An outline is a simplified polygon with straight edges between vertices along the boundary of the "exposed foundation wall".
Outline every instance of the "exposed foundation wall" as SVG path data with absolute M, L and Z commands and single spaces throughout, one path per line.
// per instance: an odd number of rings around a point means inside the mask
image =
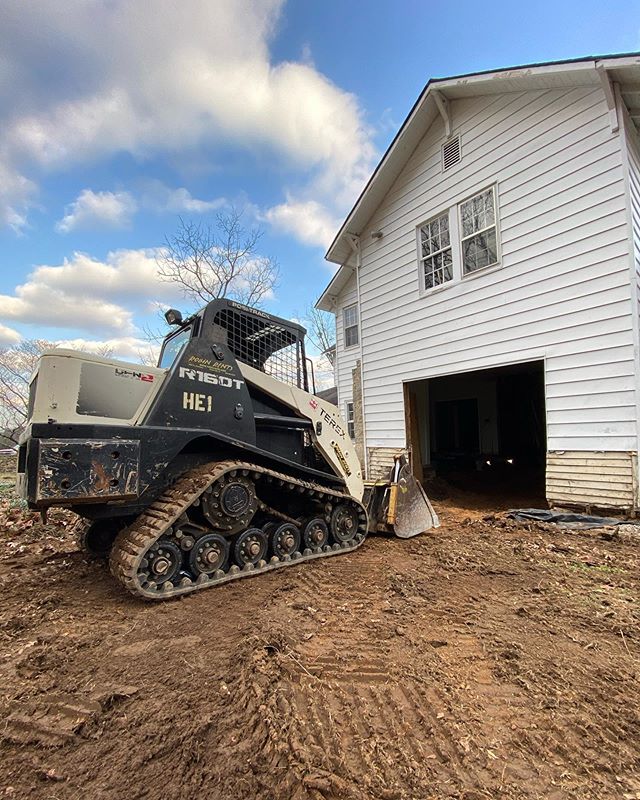
M 364 451 L 364 426 L 362 396 L 361 365 L 360 360 L 357 360 L 355 366 L 352 371 L 352 386 L 354 410 L 355 449 L 365 476 L 366 474 L 366 469 Z
M 551 506 L 574 506 L 628 510 L 636 508 L 637 486 L 637 452 L 550 451 L 547 455 L 546 488 L 547 500 Z

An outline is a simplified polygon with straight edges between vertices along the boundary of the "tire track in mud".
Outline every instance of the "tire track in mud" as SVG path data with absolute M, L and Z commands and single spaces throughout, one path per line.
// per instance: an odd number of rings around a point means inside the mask
M 380 567 L 376 543 L 369 543 L 359 553 L 344 558 L 340 564 L 324 565 L 317 570 L 305 569 L 299 572 L 296 598 L 322 615 L 338 609 L 345 611 L 345 625 L 339 629 L 316 629 L 311 641 L 297 648 L 297 665 L 291 670 L 290 689 L 282 682 L 292 714 L 291 726 L 296 740 L 313 742 L 313 751 L 324 754 L 319 762 L 309 766 L 324 769 L 349 785 L 354 796 L 363 797 L 373 788 L 412 786 L 423 791 L 432 780 L 463 789 L 484 781 L 487 774 L 478 775 L 475 765 L 467 765 L 473 745 L 462 742 L 455 720 L 452 731 L 444 712 L 448 704 L 433 690 L 426 693 L 421 680 L 394 666 L 407 658 L 394 659 L 394 649 L 407 647 L 406 638 L 394 644 L 388 632 L 380 639 L 376 629 L 351 628 L 351 614 L 364 617 L 373 603 L 387 602 L 389 587 L 387 580 L 373 587 L 365 577 L 372 567 Z M 382 627 L 393 624 L 393 619 L 385 619 Z M 343 576 L 348 573 L 351 579 L 346 581 Z

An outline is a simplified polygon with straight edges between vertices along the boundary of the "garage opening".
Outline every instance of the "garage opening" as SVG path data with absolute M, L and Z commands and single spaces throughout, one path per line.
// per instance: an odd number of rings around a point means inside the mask
M 544 364 L 541 360 L 502 367 L 451 375 L 405 383 L 405 408 L 408 440 L 411 444 L 414 468 L 417 477 L 427 483 L 434 478 L 443 479 L 458 489 L 495 495 L 508 492 L 529 495 L 533 499 L 544 495 L 546 447 L 546 428 L 544 378 Z

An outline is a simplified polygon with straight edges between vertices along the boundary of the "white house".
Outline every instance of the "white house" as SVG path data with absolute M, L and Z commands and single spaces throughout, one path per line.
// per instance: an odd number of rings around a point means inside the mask
M 399 448 L 410 447 L 415 473 L 432 464 L 497 462 L 544 471 L 549 503 L 637 509 L 640 408 L 638 345 L 640 282 L 640 54 L 586 58 L 429 81 L 337 235 L 325 257 L 340 267 L 316 305 L 337 315 L 337 381 L 340 407 L 362 452 L 369 478 L 386 468 Z

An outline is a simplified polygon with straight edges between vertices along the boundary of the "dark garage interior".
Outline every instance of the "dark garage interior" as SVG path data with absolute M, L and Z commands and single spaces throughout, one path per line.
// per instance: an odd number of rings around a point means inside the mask
M 407 431 L 414 455 L 414 470 L 425 482 L 434 477 L 443 478 L 455 486 L 480 491 L 490 491 L 507 489 L 542 492 L 544 487 L 546 444 L 544 361 L 534 361 L 496 368 L 438 377 L 405 384 Z M 415 456 L 419 451 L 421 464 Z

